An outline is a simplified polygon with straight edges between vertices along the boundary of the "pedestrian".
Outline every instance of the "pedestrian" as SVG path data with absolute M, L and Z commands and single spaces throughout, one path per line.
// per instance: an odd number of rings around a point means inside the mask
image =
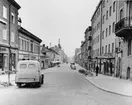
M 99 68 L 97 64 L 96 69 L 96 76 L 98 76 L 98 74 Z

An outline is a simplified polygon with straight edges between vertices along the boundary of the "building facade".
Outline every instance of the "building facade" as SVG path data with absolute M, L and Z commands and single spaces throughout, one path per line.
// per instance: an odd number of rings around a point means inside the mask
M 87 59 L 87 68 L 89 71 L 92 65 L 92 61 L 91 63 L 92 59 L 91 61 L 92 57 L 92 38 L 91 34 L 92 28 L 90 25 L 85 31 L 85 35 L 86 45 L 86 56 L 85 56 Z
M 132 79 L 132 51 L 132 30 L 131 32 L 132 28 L 132 1 L 130 0 L 125 0 L 124 2 L 122 1 L 121 3 L 121 1 L 117 3 L 118 10 L 117 11 L 117 15 L 116 19 L 117 19 L 115 27 L 115 33 L 117 37 L 120 37 L 117 40 L 117 44 L 116 49 L 117 49 L 116 53 L 117 51 L 116 57 L 117 55 L 117 63 L 121 65 L 116 67 L 117 69 L 116 73 L 118 74 L 116 75 L 122 77 L 120 78 Z
M 13 0 L 0 0 L 0 59 L 1 57 L 0 62 L 0 73 L 6 73 L 4 72 L 9 70 L 11 71 L 15 69 L 16 68 L 16 64 L 18 60 L 18 10 L 21 8 L 19 4 Z
M 20 27 L 18 31 L 19 33 L 19 55 L 18 59 L 20 60 L 27 59 L 36 60 L 40 61 L 40 44 L 42 41 L 42 40 L 28 31 L 22 27 Z
M 93 45 L 92 43 L 93 56 L 92 56 L 95 67 L 98 63 L 98 65 L 100 69 L 100 73 L 102 73 L 108 75 L 113 75 L 115 74 L 115 70 L 116 52 L 115 53 L 116 41 L 117 37 L 115 35 L 115 28 L 117 9 L 117 5 L 118 1 L 114 0 L 100 0 L 100 1 L 92 17 L 91 22 L 92 27 L 92 31 Z

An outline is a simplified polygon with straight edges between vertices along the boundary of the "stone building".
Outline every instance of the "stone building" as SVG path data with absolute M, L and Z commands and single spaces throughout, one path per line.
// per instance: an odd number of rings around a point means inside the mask
M 16 64 L 18 61 L 18 11 L 21 7 L 20 6 L 17 2 L 14 1 L 16 0 L 0 0 L 0 73 L 6 73 L 4 72 L 9 70 L 11 71 L 15 69 L 16 68 Z

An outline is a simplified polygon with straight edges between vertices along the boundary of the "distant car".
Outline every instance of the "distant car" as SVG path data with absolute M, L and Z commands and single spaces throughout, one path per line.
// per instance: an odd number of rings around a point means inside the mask
M 75 63 L 71 63 L 70 65 L 71 69 L 76 70 L 76 66 Z
M 43 84 L 44 75 L 43 75 L 41 70 L 40 63 L 38 61 L 30 60 L 22 60 L 24 61 L 19 61 L 17 64 L 17 70 L 15 80 L 15 82 L 19 88 L 22 84 L 27 84 L 25 85 L 29 84 L 33 84 L 38 86 L 38 87 L 42 86 L 40 85 Z

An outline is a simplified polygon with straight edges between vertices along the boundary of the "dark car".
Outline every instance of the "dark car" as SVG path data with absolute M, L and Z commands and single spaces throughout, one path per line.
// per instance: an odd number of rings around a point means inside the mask
M 71 69 L 76 70 L 76 66 L 75 63 L 71 63 L 70 65 Z

